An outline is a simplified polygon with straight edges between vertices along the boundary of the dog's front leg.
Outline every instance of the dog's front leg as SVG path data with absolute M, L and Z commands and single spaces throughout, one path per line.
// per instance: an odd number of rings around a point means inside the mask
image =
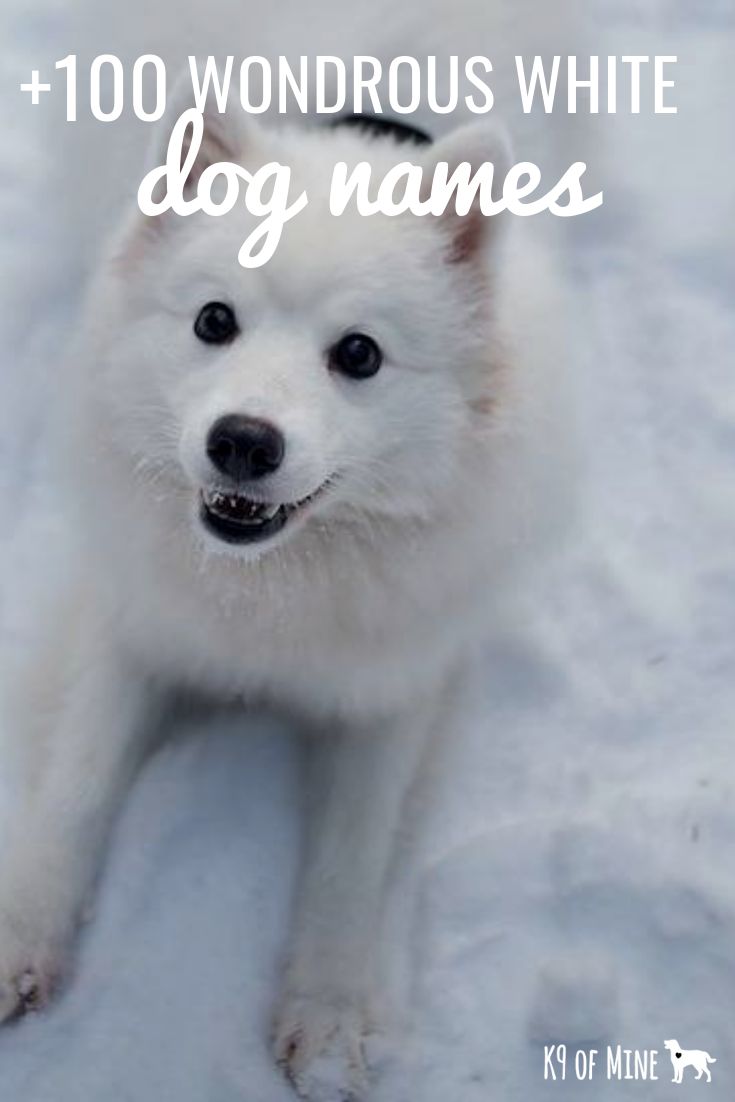
M 115 811 L 139 760 L 139 732 L 148 695 L 144 683 L 105 632 L 92 627 L 92 618 L 82 613 L 75 622 L 53 621 L 43 642 L 30 653 L 11 683 L 5 682 L 2 749 L 3 780 L 12 775 L 12 808 L 0 842 L 0 1021 L 45 1002 L 65 970 L 71 942 L 91 886 Z
M 367 1005 L 376 962 L 376 947 L 387 874 L 403 802 L 434 714 L 433 708 L 424 706 L 385 722 L 358 725 L 340 735 L 320 735 L 311 745 L 309 806 L 303 874 L 297 898 L 294 928 L 281 1001 L 275 1023 L 275 1054 L 299 1093 L 311 1102 L 359 1099 L 366 1083 L 362 1044 L 367 1024 Z

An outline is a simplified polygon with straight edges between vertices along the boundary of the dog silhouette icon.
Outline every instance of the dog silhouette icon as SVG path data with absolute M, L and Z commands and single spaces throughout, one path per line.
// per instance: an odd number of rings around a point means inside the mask
M 684 1069 L 689 1066 L 693 1067 L 697 1072 L 696 1079 L 701 1079 L 705 1074 L 707 1082 L 712 1082 L 712 1077 L 708 1065 L 716 1062 L 716 1059 L 703 1050 L 686 1050 L 681 1048 L 677 1040 L 668 1040 L 664 1042 L 664 1047 L 669 1051 L 674 1071 L 674 1077 L 672 1082 L 680 1084 L 683 1080 Z

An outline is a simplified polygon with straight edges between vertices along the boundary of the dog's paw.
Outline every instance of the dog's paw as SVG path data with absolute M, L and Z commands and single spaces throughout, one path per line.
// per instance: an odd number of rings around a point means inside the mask
M 4 977 L 0 978 L 0 1024 L 42 1009 L 50 1001 L 58 981 L 58 976 L 53 968 L 42 968 L 31 966 L 7 979 Z
M 326 997 L 285 997 L 276 1018 L 274 1032 L 274 1056 L 300 1097 L 308 1102 L 361 1102 L 365 1095 L 368 1081 L 364 1052 L 364 1040 L 367 1030 L 364 1013 L 356 1006 Z
M 50 1001 L 60 981 L 63 970 L 62 961 L 63 955 L 58 945 L 30 941 L 3 930 L 3 926 L 0 922 L 0 1023 L 40 1010 Z
M 46 908 L 40 905 L 26 908 L 6 907 L 0 899 L 0 1023 L 43 1008 L 52 998 L 66 971 L 74 926 L 53 908 L 48 899 Z

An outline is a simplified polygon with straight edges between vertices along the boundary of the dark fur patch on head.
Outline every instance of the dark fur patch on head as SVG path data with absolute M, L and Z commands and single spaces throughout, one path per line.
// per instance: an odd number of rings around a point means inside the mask
M 393 119 L 364 114 L 353 114 L 335 120 L 332 124 L 333 128 L 346 127 L 358 128 L 375 136 L 386 136 L 391 137 L 399 143 L 411 142 L 417 145 L 428 145 L 433 144 L 433 139 L 428 133 L 421 129 Z

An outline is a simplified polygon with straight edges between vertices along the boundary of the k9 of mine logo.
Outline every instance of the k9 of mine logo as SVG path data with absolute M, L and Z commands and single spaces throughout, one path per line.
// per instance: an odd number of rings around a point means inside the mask
M 609 1046 L 604 1050 L 593 1048 L 570 1048 L 565 1044 L 545 1045 L 544 1050 L 544 1079 L 554 1081 L 575 1078 L 580 1081 L 601 1078 L 612 1080 L 656 1081 L 667 1078 L 663 1066 L 658 1065 L 669 1057 L 673 1071 L 672 1083 L 681 1084 L 686 1080 L 704 1080 L 708 1083 L 713 1082 L 710 1067 L 717 1059 L 702 1049 L 684 1049 L 675 1038 L 663 1042 L 664 1054 L 655 1049 L 625 1049 L 621 1045 Z

